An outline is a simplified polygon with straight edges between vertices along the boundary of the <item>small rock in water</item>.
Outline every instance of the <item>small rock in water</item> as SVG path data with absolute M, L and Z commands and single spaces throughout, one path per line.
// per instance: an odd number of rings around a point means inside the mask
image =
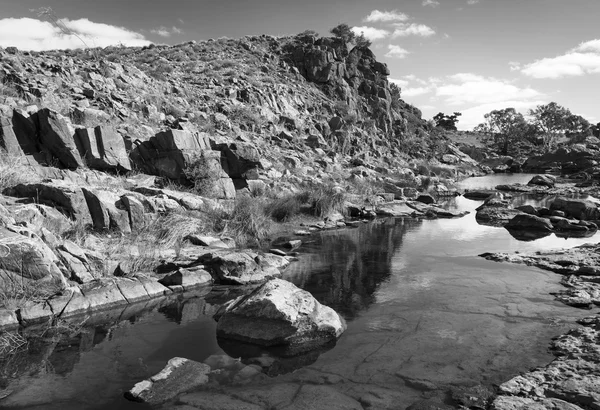
M 208 365 L 183 358 L 175 357 L 169 361 L 163 370 L 149 379 L 137 383 L 132 389 L 125 393 L 125 398 L 132 401 L 143 402 L 151 404 L 160 404 L 170 400 L 179 394 L 200 386 L 208 382 L 208 374 L 211 369 Z

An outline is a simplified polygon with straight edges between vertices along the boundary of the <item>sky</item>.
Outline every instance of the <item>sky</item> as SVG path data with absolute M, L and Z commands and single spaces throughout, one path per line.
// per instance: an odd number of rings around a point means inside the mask
M 429 119 L 439 112 L 448 113 L 461 112 L 458 129 L 469 130 L 484 120 L 483 115 L 491 110 L 512 107 L 525 114 L 531 108 L 554 101 L 594 123 L 600 122 L 600 0 L 264 0 L 0 0 L 0 47 L 16 46 L 24 50 L 40 50 L 88 46 L 166 44 L 176 44 L 192 40 L 198 41 L 222 37 L 237 38 L 246 35 L 268 34 L 277 36 L 297 34 L 310 28 L 325 36 L 331 28 L 344 22 L 372 40 L 372 49 L 379 60 L 387 63 L 391 73 L 389 79 L 402 88 L 402 99 L 422 109 L 424 118 Z M 56 17 L 79 36 L 66 35 L 37 13 L 40 7 L 51 7 Z

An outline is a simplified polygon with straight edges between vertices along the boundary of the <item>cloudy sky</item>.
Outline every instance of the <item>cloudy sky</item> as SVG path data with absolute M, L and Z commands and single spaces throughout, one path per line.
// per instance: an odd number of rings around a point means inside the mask
M 495 109 L 513 107 L 524 112 L 535 105 L 555 101 L 593 122 L 600 122 L 600 24 L 600 0 L 238 0 L 0 0 L 0 45 L 39 50 L 82 46 L 81 40 L 73 36 L 66 36 L 37 14 L 34 9 L 50 7 L 66 26 L 77 33 L 89 46 L 105 46 L 110 44 L 143 45 L 151 42 L 173 44 L 191 40 L 259 34 L 292 35 L 311 28 L 324 35 L 335 25 L 345 22 L 372 39 L 374 52 L 380 60 L 388 63 L 391 71 L 390 79 L 401 87 L 404 99 L 422 109 L 425 118 L 430 118 L 438 112 L 463 112 L 458 128 L 470 129 L 483 120 L 483 114 Z

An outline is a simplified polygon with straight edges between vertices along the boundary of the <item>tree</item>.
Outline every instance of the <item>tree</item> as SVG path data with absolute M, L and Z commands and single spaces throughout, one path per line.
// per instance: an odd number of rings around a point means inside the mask
M 535 134 L 535 129 L 525 120 L 524 116 L 513 108 L 507 108 L 500 110 L 494 110 L 484 115 L 486 122 L 478 125 L 474 130 L 479 132 L 492 133 L 495 137 L 495 142 L 501 146 L 501 151 L 505 156 L 508 152 L 509 146 L 516 141 L 529 137 Z
M 560 136 L 566 133 L 571 125 L 577 121 L 572 121 L 573 114 L 566 108 L 559 105 L 555 102 L 550 103 L 545 105 L 540 105 L 535 108 L 530 110 L 529 114 L 532 118 L 535 125 L 542 134 L 543 142 L 546 149 L 549 150 L 553 148 Z
M 432 118 L 435 122 L 437 127 L 443 128 L 447 130 L 452 130 L 457 131 L 456 123 L 458 122 L 458 117 L 462 115 L 460 112 L 455 112 L 451 115 L 447 115 L 441 112 Z
M 592 131 L 592 134 L 596 137 L 600 137 L 600 122 L 594 126 L 591 127 Z
M 356 35 L 352 29 L 347 23 L 342 23 L 337 26 L 331 29 L 330 33 L 339 38 L 346 43 L 355 43 Z
M 355 41 L 354 42 L 356 47 L 361 48 L 369 48 L 372 44 L 372 43 L 369 39 L 365 37 L 364 32 L 360 32 L 362 33 L 355 37 Z

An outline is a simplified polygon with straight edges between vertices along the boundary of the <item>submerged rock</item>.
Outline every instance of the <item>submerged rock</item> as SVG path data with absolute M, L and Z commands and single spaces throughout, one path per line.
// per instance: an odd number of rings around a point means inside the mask
M 160 404 L 170 400 L 183 392 L 196 388 L 208 382 L 208 373 L 212 370 L 208 365 L 183 358 L 175 357 L 169 361 L 165 368 L 157 374 L 146 380 L 137 383 L 132 389 L 125 393 L 125 397 L 130 400 L 152 404 Z
M 267 346 L 290 346 L 293 350 L 302 351 L 309 350 L 313 347 L 335 341 L 346 329 L 345 321 L 339 314 L 329 307 L 322 305 L 309 293 L 284 280 L 272 279 L 248 295 L 239 297 L 223 307 L 217 314 L 217 335 L 222 338 L 232 339 Z

